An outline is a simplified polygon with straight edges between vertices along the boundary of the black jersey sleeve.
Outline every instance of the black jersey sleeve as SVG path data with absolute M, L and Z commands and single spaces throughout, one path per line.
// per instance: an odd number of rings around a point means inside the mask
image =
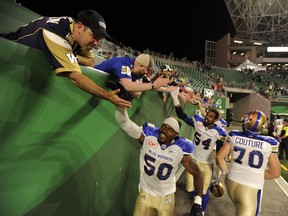
M 179 107 L 175 107 L 177 116 L 178 116 L 178 118 L 182 119 L 184 122 L 185 120 L 187 116 L 187 115 L 183 110 L 180 105 Z

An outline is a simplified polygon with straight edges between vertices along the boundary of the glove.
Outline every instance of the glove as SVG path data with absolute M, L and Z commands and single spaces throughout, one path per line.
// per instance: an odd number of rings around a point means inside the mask
M 194 203 L 192 207 L 190 212 L 190 216 L 203 216 L 202 213 L 202 209 L 201 205 Z
M 178 98 L 179 90 L 179 86 L 178 88 L 170 93 L 173 101 L 174 106 L 176 106 L 180 105 L 180 103 Z
M 218 177 L 219 181 L 220 181 L 222 175 L 223 181 L 225 183 L 228 175 L 228 171 L 224 172 L 223 173 L 220 169 Z

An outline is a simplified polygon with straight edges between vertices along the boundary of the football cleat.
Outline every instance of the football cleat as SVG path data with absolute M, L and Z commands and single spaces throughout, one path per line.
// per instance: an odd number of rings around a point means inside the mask
M 254 111 L 252 111 L 245 115 L 243 121 L 243 125 L 244 129 L 251 132 L 255 132 L 259 133 L 260 132 L 267 127 L 267 120 L 266 116 L 262 111 L 256 110 Z
M 194 203 L 192 207 L 190 212 L 190 216 L 203 216 L 202 209 L 202 207 L 198 204 Z
M 224 193 L 224 185 L 220 182 L 213 182 L 210 187 L 209 189 L 211 194 L 215 197 L 221 197 Z

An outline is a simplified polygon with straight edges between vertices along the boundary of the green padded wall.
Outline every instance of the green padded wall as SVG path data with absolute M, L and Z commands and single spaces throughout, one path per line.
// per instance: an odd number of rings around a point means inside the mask
M 132 214 L 138 186 L 138 164 L 139 144 L 124 133 L 117 125 L 114 115 L 114 105 L 107 101 L 96 98 L 82 91 L 73 85 L 68 79 L 55 76 L 44 56 L 40 51 L 0 38 L 0 62 L 1 68 L 0 91 L 0 105 L 1 109 L 0 122 L 1 131 L 0 142 L 0 215 L 6 216 L 35 215 L 54 215 L 78 215 L 128 215 Z M 134 121 L 139 124 L 149 121 L 159 126 L 165 117 L 175 112 L 170 97 L 164 105 L 158 92 L 144 92 L 141 98 L 132 102 L 133 108 L 129 109 L 129 113 Z M 107 74 L 83 66 L 81 71 L 103 87 Z
M 74 216 L 128 216 L 132 214 L 137 193 L 139 177 L 138 165 L 139 145 L 137 141 L 127 136 L 118 126 L 114 117 L 114 105 L 107 101 L 96 98 L 82 91 L 76 87 L 67 79 L 55 76 L 44 56 L 40 51 L 0 38 L 0 64 L 1 68 L 0 89 L 0 184 L 0 216 L 61 216 L 65 215 Z M 159 94 L 150 91 L 144 93 L 139 100 L 132 100 L 133 108 L 129 110 L 130 117 L 139 125 L 147 121 L 152 122 L 159 126 L 165 117 L 175 113 L 170 96 L 164 105 Z M 1 0 L 0 5 L 0 32 L 12 31 L 39 15 L 9 0 Z M 107 74 L 83 66 L 81 71 L 103 87 Z M 183 124 L 181 131 L 181 135 L 191 138 L 193 133 L 192 128 Z M 185 111 L 190 114 L 195 113 L 195 107 L 186 106 Z
M 117 125 L 114 116 L 114 105 L 107 101 L 96 98 L 78 89 L 67 79 L 55 76 L 44 56 L 40 51 L 0 38 L 1 67 L 0 92 L 0 105 L 1 109 L 0 122 L 1 131 L 0 144 L 0 216 L 41 215 L 84 215 L 131 215 L 133 210 L 138 186 L 138 143 L 127 136 Z M 133 101 L 133 108 L 128 111 L 139 124 L 145 121 L 161 122 L 172 107 L 164 107 L 159 95 L 153 91 L 143 94 L 141 100 Z M 33 12 L 12 1 L 4 0 L 0 2 L 1 32 L 13 31 L 22 25 L 39 16 Z M 88 68 L 82 67 L 83 73 L 103 87 L 107 75 Z

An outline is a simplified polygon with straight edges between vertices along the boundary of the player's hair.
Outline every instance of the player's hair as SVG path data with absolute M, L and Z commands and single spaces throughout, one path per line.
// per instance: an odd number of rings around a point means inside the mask
M 219 112 L 215 109 L 209 109 L 207 113 L 210 112 L 216 113 L 215 114 L 215 119 L 218 119 L 219 117 Z

